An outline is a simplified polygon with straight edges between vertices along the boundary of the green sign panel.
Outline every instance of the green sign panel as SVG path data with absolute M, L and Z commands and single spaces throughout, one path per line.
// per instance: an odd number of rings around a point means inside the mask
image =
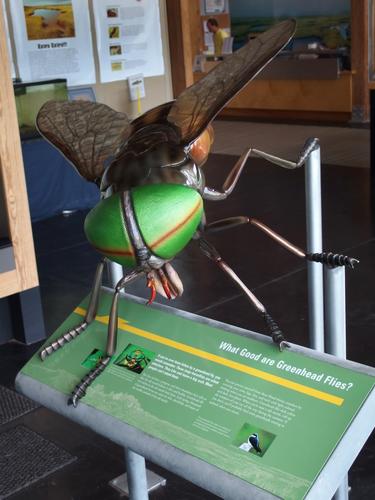
M 374 385 L 374 377 L 290 351 L 279 352 L 276 346 L 232 333 L 169 313 L 122 299 L 119 306 L 119 334 L 117 351 L 110 364 L 87 391 L 84 402 L 106 413 L 269 492 L 286 499 L 303 499 Z M 78 338 L 57 351 L 43 362 L 36 355 L 23 369 L 23 373 L 68 395 L 83 376 L 95 365 L 105 349 L 111 295 L 103 294 L 97 320 Z M 83 318 L 87 301 L 83 302 L 51 338 L 56 338 Z

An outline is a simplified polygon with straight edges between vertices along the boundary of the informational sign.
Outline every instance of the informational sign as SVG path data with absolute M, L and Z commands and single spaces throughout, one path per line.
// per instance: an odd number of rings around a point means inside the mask
M 119 334 L 117 350 L 110 364 L 91 386 L 82 401 L 102 411 L 279 497 L 297 500 L 304 498 L 374 386 L 375 377 L 290 350 L 280 352 L 274 344 L 234 334 L 215 327 L 121 299 L 119 307 Z M 106 294 L 101 301 L 99 315 L 86 332 L 42 362 L 36 355 L 21 372 L 67 395 L 104 354 L 111 296 Z M 52 338 L 56 337 L 82 320 L 87 304 L 86 300 L 65 322 Z
M 204 0 L 205 14 L 209 14 L 222 13 L 226 11 L 227 9 L 226 4 L 226 0 Z
M 95 83 L 95 69 L 93 56 L 88 4 L 88 0 L 13 0 L 10 3 L 19 71 L 21 79 L 25 81 L 35 81 L 59 78 L 66 78 L 69 86 Z
M 16 75 L 14 63 L 10 40 L 9 29 L 7 15 L 6 11 L 5 0 L 2 0 L 2 4 L 1 5 L 2 7 L 5 26 L 5 32 L 7 40 L 8 51 L 10 64 L 11 68 L 11 78 L 16 78 Z
M 164 74 L 164 66 L 161 36 L 159 2 L 154 0 L 118 0 L 114 2 L 103 0 L 93 0 L 94 10 L 100 69 L 100 77 L 102 82 L 121 80 L 138 73 L 142 73 L 144 77 L 156 76 Z

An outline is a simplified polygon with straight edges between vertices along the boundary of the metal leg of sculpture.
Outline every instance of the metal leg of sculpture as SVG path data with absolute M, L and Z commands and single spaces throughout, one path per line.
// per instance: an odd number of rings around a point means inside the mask
M 103 259 L 98 265 L 96 271 L 94 280 L 86 313 L 84 320 L 79 324 L 45 347 L 43 349 L 39 355 L 43 361 L 46 357 L 62 347 L 67 343 L 73 340 L 86 330 L 89 324 L 95 319 L 97 312 L 100 294 L 100 291 L 105 260 Z
M 213 245 L 203 238 L 199 238 L 198 241 L 201 251 L 224 271 L 227 275 L 247 297 L 252 305 L 262 316 L 273 341 L 278 345 L 280 350 L 288 346 L 288 345 L 284 338 L 282 331 L 272 317 L 268 312 L 265 307 L 257 298 L 246 286 L 233 270 L 225 263 Z
M 144 272 L 139 270 L 135 270 L 120 280 L 117 285 L 113 296 L 109 319 L 106 349 L 106 356 L 100 360 L 96 367 L 91 370 L 77 385 L 74 389 L 68 403 L 77 406 L 78 402 L 86 393 L 87 389 L 98 376 L 102 373 L 109 363 L 116 350 L 117 340 L 118 305 L 119 292 L 129 283 L 139 277 Z
M 263 223 L 256 219 L 244 216 L 238 216 L 219 220 L 208 224 L 205 226 L 204 231 L 208 233 L 224 230 L 244 224 L 248 223 L 256 227 L 261 230 L 285 248 L 299 257 L 304 258 L 309 261 L 323 263 L 333 267 L 342 266 L 353 268 L 355 264 L 359 262 L 357 259 L 340 254 L 335 254 L 331 252 L 308 253 L 290 242 Z
M 294 162 L 280 158 L 265 152 L 252 148 L 250 148 L 244 152 L 231 170 L 223 184 L 221 192 L 208 187 L 204 188 L 203 198 L 217 201 L 226 199 L 232 192 L 237 183 L 240 176 L 246 163 L 247 159 L 251 156 L 262 158 L 274 164 L 287 169 L 295 169 L 301 167 L 306 161 L 314 150 L 319 149 L 319 141 L 315 137 L 307 140 L 296 162 Z

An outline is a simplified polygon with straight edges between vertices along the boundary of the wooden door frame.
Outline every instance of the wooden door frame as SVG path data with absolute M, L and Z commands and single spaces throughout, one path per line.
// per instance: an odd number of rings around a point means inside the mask
M 7 216 L 15 263 L 15 269 L 0 274 L 0 298 L 30 289 L 38 285 L 38 279 L 27 194 L 19 131 L 14 94 L 11 76 L 7 42 L 4 23 L 4 13 L 0 4 L 0 131 L 0 171 L 3 184 L 7 214 L 0 214 L 1 217 Z

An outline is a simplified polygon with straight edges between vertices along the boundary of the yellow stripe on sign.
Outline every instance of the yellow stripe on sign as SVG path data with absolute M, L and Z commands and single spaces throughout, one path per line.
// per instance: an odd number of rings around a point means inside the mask
M 344 399 L 342 398 L 304 385 L 263 371 L 219 356 L 202 350 L 138 328 L 130 325 L 126 320 L 119 318 L 118 323 L 118 327 L 123 330 L 147 339 L 193 355 L 250 375 L 263 380 L 327 402 L 339 406 L 343 405 Z M 96 321 L 107 325 L 109 321 L 109 315 L 104 316 L 97 316 Z M 78 307 L 73 311 L 77 314 L 84 316 L 86 312 L 83 308 Z

